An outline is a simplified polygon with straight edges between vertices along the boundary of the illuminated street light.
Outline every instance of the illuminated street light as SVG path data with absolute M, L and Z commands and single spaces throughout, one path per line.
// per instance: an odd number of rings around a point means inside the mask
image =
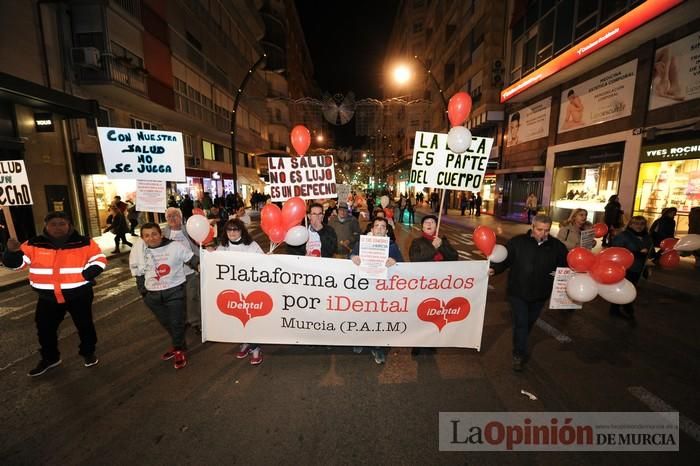
M 396 83 L 401 85 L 406 83 L 412 78 L 411 71 L 409 67 L 405 65 L 398 65 L 393 72 L 393 77 Z
M 318 134 L 316 137 L 317 142 L 322 143 L 324 140 L 324 138 L 322 134 Z

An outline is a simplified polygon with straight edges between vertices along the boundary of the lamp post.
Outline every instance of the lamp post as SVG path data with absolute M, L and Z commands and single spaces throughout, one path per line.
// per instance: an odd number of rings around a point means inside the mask
M 238 88 L 231 113 L 230 133 L 232 157 L 232 178 L 234 195 L 238 193 L 237 170 L 237 166 L 236 139 L 237 135 L 236 124 L 237 110 L 243 93 L 251 78 L 256 70 L 266 59 L 266 54 L 264 53 L 247 72 Z

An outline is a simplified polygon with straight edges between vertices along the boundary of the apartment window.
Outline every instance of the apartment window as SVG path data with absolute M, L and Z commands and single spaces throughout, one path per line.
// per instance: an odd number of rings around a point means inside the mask
M 112 41 L 111 44 L 112 53 L 116 62 L 120 63 L 124 63 L 131 67 L 138 68 L 143 68 L 144 63 L 142 58 L 117 43 Z
M 192 157 L 193 155 L 193 149 L 192 136 L 186 133 L 183 133 L 183 144 L 185 157 L 186 156 Z
M 528 3 L 525 18 L 525 28 L 529 28 L 536 23 L 539 16 L 538 0 L 529 0 Z
M 262 134 L 261 133 L 261 122 L 259 118 L 257 116 L 250 114 L 249 119 L 249 127 L 251 131 L 258 135 Z
M 553 51 L 554 21 L 554 12 L 551 12 L 541 20 L 538 26 L 537 66 L 547 61 L 552 57 Z
M 470 66 L 472 62 L 472 51 L 471 47 L 472 35 L 470 32 L 463 40 L 460 47 L 460 53 L 462 57 L 462 68 L 463 70 Z
M 523 53 L 523 73 L 525 74 L 531 72 L 535 67 L 535 61 L 537 46 L 537 36 L 530 38 L 525 42 Z
M 554 52 L 557 54 L 566 49 L 572 44 L 572 34 L 574 23 L 574 0 L 563 0 L 557 7 L 557 11 L 554 41 Z
M 137 129 L 154 130 L 159 130 L 158 126 L 151 122 L 135 118 L 131 117 L 133 118 L 130 118 L 130 126 L 133 128 Z
M 456 25 L 451 24 L 447 24 L 446 26 L 445 33 L 445 40 L 447 41 L 451 40 L 451 39 L 456 31 Z
M 416 22 L 414 23 L 413 24 L 413 33 L 419 33 L 423 31 L 423 23 L 421 22 Z
M 602 2 L 600 13 L 600 22 L 605 23 L 611 21 L 619 16 L 625 12 L 626 2 L 625 0 L 606 0 Z
M 215 151 L 215 144 L 205 140 L 203 140 L 202 143 L 203 158 L 207 160 L 216 160 Z
M 444 65 L 444 81 L 443 81 L 446 88 L 448 87 L 453 83 L 455 75 L 455 64 L 453 63 L 448 63 Z
M 511 83 L 521 78 L 522 74 L 523 56 L 523 48 L 525 39 L 521 37 L 514 44 L 512 48 L 512 54 L 511 77 Z
M 413 8 L 415 9 L 423 7 L 425 4 L 425 0 L 413 0 Z

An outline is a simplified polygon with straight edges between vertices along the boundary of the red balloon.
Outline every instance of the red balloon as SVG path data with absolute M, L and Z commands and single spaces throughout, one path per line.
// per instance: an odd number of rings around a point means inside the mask
M 387 219 L 393 219 L 394 217 L 394 213 L 393 209 L 389 208 L 384 208 L 385 215 Z
M 269 230 L 276 227 L 282 228 L 282 213 L 280 209 L 277 205 L 273 204 L 266 204 L 261 211 L 261 227 L 265 233 L 269 234 Z
M 450 99 L 448 105 L 448 117 L 452 126 L 457 126 L 462 125 L 469 115 L 471 111 L 472 103 L 472 97 L 466 92 L 461 92 L 454 94 Z
M 595 233 L 595 237 L 598 238 L 604 237 L 608 232 L 608 228 L 606 224 L 602 223 L 597 223 L 593 225 L 593 229 Z
M 666 251 L 671 250 L 673 249 L 675 245 L 679 240 L 678 238 L 666 238 L 660 242 L 660 247 L 662 251 Z
M 625 278 L 625 267 L 619 263 L 603 259 L 599 256 L 598 258 L 589 271 L 590 276 L 597 282 L 603 284 L 613 284 L 619 282 Z
M 287 200 L 284 204 L 281 211 L 281 225 L 287 230 L 299 224 L 303 219 L 306 214 L 306 203 L 301 197 L 294 197 Z
M 205 215 L 205 211 L 200 208 L 194 208 L 192 211 L 193 215 Z
M 305 126 L 301 125 L 297 125 L 292 129 L 291 134 L 291 141 L 292 145 L 299 156 L 303 156 L 307 151 L 310 145 L 311 139 L 310 131 Z
M 630 267 L 634 262 L 634 256 L 632 252 L 627 249 L 620 247 L 612 247 L 605 249 L 599 253 L 599 260 L 608 260 L 617 263 L 621 265 L 626 269 Z
M 680 262 L 680 257 L 678 252 L 674 250 L 668 250 L 662 254 L 659 260 L 659 263 L 661 267 L 670 269 L 674 268 L 678 266 Z
M 482 225 L 477 227 L 474 231 L 473 235 L 473 239 L 476 246 L 482 253 L 488 256 L 492 253 L 496 243 L 496 235 L 494 231 L 488 227 Z
M 588 272 L 596 261 L 595 255 L 588 249 L 581 247 L 575 247 L 567 254 L 567 262 L 570 268 L 579 273 Z
M 279 226 L 269 228 L 267 232 L 268 236 L 273 243 L 280 243 L 284 241 L 286 234 L 286 230 Z
M 216 231 L 214 227 L 212 227 L 214 226 L 210 227 L 210 231 L 206 238 L 199 244 L 203 245 L 207 245 L 212 242 L 215 236 Z

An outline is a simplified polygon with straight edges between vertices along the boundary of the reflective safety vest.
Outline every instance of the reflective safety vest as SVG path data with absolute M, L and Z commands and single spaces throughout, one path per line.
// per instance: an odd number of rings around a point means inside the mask
M 17 270 L 29 267 L 29 279 L 31 286 L 41 294 L 52 290 L 58 303 L 65 303 L 64 293 L 68 295 L 81 293 L 80 287 L 91 286 L 91 280 L 105 269 L 107 262 L 106 257 L 94 240 L 80 235 L 74 232 L 62 246 L 57 247 L 44 236 L 39 236 L 21 244 L 21 250 L 24 254 L 22 263 Z

